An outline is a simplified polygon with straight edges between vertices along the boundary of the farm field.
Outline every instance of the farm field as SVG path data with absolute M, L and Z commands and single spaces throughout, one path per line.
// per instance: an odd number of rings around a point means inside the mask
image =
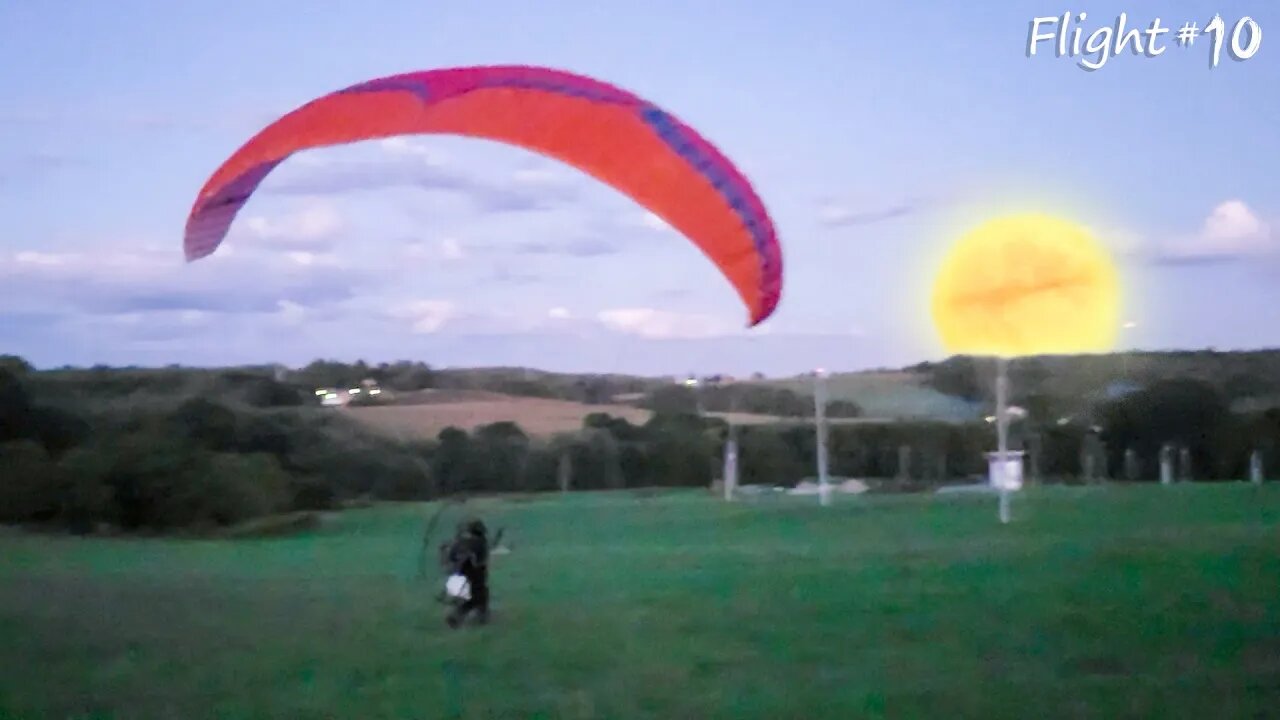
M 389 435 L 406 439 L 436 437 L 441 430 L 451 426 L 470 431 L 478 426 L 503 421 L 515 421 L 527 434 L 544 437 L 580 429 L 586 416 L 595 413 L 605 413 L 626 419 L 635 424 L 644 424 L 653 414 L 648 410 L 628 405 L 590 405 L 564 400 L 522 397 L 475 391 L 440 392 L 440 397 L 434 401 L 378 406 L 348 406 L 341 410 L 364 423 Z M 809 418 L 782 418 L 744 413 L 707 413 L 711 416 L 724 418 L 740 425 L 782 422 L 813 423 Z M 862 419 L 837 419 L 828 420 L 832 424 L 847 422 L 868 422 Z
M 724 504 L 703 491 L 621 492 L 478 499 L 446 511 L 435 540 L 466 510 L 505 530 L 513 552 L 495 556 L 493 624 L 450 632 L 433 597 L 439 577 L 418 578 L 420 536 L 431 504 L 388 505 L 344 512 L 304 535 L 267 539 L 215 540 L 97 539 L 0 534 L 0 718 L 502 718 L 1259 717 L 1275 712 L 1280 696 L 1280 486 L 1220 485 L 1037 488 L 1018 494 L 1012 525 L 999 527 L 992 498 L 967 496 L 840 496 L 826 509 L 810 497 Z
M 868 417 L 901 418 L 927 418 L 956 421 L 972 420 L 981 414 L 974 406 L 959 398 L 946 395 L 924 385 L 919 377 L 900 371 L 833 373 L 826 380 L 827 394 L 833 400 L 844 400 L 856 402 Z M 783 388 L 810 396 L 813 392 L 813 379 L 806 377 L 799 377 L 761 381 L 765 384 Z

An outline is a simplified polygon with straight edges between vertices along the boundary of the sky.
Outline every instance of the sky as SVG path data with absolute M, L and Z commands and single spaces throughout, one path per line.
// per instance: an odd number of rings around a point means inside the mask
M 818 367 L 840 370 L 893 367 L 946 357 L 928 314 L 928 287 L 946 246 L 988 216 L 1031 210 L 1058 214 L 1086 225 L 1117 257 L 1126 291 L 1120 349 L 1251 348 L 1280 346 L 1280 34 L 1280 7 L 1271 0 L 1089 2 L 1073 7 L 1015 0 L 866 2 L 579 1 L 444 3 L 404 0 L 183 3 L 115 0 L 109 3 L 0 2 L 0 304 L 0 353 L 20 354 L 38 366 L 282 363 L 296 368 L 316 358 L 377 362 L 411 359 L 441 367 L 517 365 L 572 372 L 794 374 Z M 672 112 L 714 143 L 754 184 L 777 228 L 785 265 L 782 301 L 772 318 L 750 330 L 739 297 L 694 245 L 629 198 L 566 165 L 507 145 L 457 137 L 415 136 L 304 151 L 277 167 L 242 211 L 216 255 L 188 265 L 181 254 L 185 218 L 206 179 L 235 149 L 272 120 L 315 97 L 364 80 L 412 70 L 508 63 L 551 66 L 615 83 Z M 1095 55 L 1055 56 L 1055 39 L 1027 53 L 1032 18 L 1072 12 L 1084 39 L 1125 12 L 1131 29 L 1162 19 L 1164 52 L 1153 57 L 1123 51 L 1092 71 L 1079 64 Z M 1175 32 L 1189 20 L 1202 28 L 1217 14 L 1227 23 L 1222 61 L 1212 68 L 1209 36 L 1180 48 Z M 1262 43 L 1247 61 L 1230 58 L 1231 30 L 1244 15 L 1262 27 Z

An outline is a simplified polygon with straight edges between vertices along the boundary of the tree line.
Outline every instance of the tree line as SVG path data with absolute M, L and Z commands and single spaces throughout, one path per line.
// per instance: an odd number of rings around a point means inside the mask
M 376 434 L 342 414 L 306 405 L 308 392 L 263 373 L 246 370 L 73 370 L 38 372 L 11 359 L 0 359 L 0 522 L 34 524 L 86 532 L 101 527 L 133 532 L 163 532 L 225 526 L 273 513 L 334 508 L 359 499 L 427 500 L 460 493 L 537 492 L 673 486 L 706 487 L 719 476 L 726 441 L 735 436 L 739 444 L 739 483 L 789 486 L 815 473 L 817 447 L 810 419 L 731 428 L 726 420 L 697 412 L 699 399 L 677 390 L 644 425 L 600 412 L 587 417 L 579 430 L 547 438 L 531 437 L 514 423 L 501 422 L 476 428 L 449 428 L 430 440 L 398 441 Z M 1216 383 L 1194 378 L 1174 378 L 1098 403 L 1075 415 L 1032 414 L 1012 424 L 1011 444 L 1028 452 L 1028 475 L 1046 482 L 1156 481 L 1162 452 L 1177 456 L 1179 474 L 1200 481 L 1243 479 L 1255 451 L 1271 471 L 1280 468 L 1280 409 L 1240 411 Z M 993 424 L 921 422 L 832 423 L 829 433 L 829 466 L 833 476 L 869 479 L 877 490 L 916 490 L 983 477 L 986 469 L 983 454 L 995 446 Z

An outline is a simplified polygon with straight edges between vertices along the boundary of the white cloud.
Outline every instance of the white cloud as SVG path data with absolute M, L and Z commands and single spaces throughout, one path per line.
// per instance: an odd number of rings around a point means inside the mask
M 445 237 L 433 245 L 427 242 L 419 241 L 410 242 L 403 247 L 403 253 L 406 258 L 413 260 L 437 260 L 456 261 L 466 258 L 466 253 L 461 243 L 456 237 Z
M 294 325 L 302 323 L 308 317 L 308 310 L 305 306 L 289 300 L 280 300 L 277 304 L 278 310 L 276 314 L 281 321 L 287 324 Z
M 242 224 L 243 230 L 254 239 L 284 246 L 318 246 L 332 240 L 345 229 L 345 224 L 339 213 L 332 206 L 321 203 L 315 203 L 297 212 L 274 219 L 262 216 L 253 216 L 245 218 Z
M 829 198 L 821 202 L 818 209 L 818 220 L 823 226 L 834 227 L 873 224 L 913 214 L 932 205 L 940 204 L 939 201 L 916 198 L 901 199 L 896 201 L 886 201 L 880 193 L 874 196 L 865 194 L 860 196 L 840 199 Z
M 140 324 L 144 318 L 142 314 L 134 312 L 135 313 L 122 313 L 110 315 L 106 319 L 110 322 L 118 325 L 133 326 Z
M 23 251 L 14 254 L 14 261 L 18 264 L 52 266 L 60 266 L 65 265 L 80 259 L 80 256 L 76 254 L 68 254 L 46 253 L 30 251 Z
M 512 175 L 513 179 L 517 182 L 534 185 L 555 184 L 563 184 L 567 179 L 562 174 L 546 167 L 541 167 L 537 168 L 525 168 L 514 171 Z
M 678 233 L 678 231 L 665 220 L 651 211 L 645 210 L 638 212 L 629 209 L 615 222 L 622 227 L 629 229 L 641 229 L 652 232 L 665 233 Z
M 447 164 L 445 154 L 418 141 L 403 137 L 391 137 L 379 141 L 380 148 L 388 154 L 393 156 L 420 159 L 424 164 L 435 167 L 442 167 Z
M 572 316 L 569 310 L 563 307 L 553 307 L 548 312 L 548 317 L 552 319 L 562 320 L 563 319 L 570 319 Z
M 102 246 L 80 253 L 52 253 L 28 250 L 13 253 L 11 262 L 0 263 L 0 306 L 15 311 L 24 308 L 39 308 L 46 312 L 99 316 L 136 312 L 147 313 L 193 311 L 232 313 L 273 313 L 277 302 L 282 296 L 310 306 L 340 301 L 354 294 L 356 285 L 373 280 L 367 274 L 334 267 L 335 261 L 328 255 L 300 251 L 262 257 L 238 257 L 220 262 L 184 263 L 179 249 L 151 249 L 141 243 L 125 246 Z M 193 323 L 198 314 L 182 319 L 175 316 L 177 322 Z
M 414 260 L 422 260 L 431 258 L 432 254 L 428 245 L 423 242 L 410 242 L 404 246 L 402 252 L 406 258 Z
M 1178 239 L 1169 243 L 1165 249 L 1165 256 L 1176 259 L 1201 259 L 1251 256 L 1272 253 L 1278 250 L 1277 239 L 1270 226 L 1260 218 L 1243 201 L 1233 199 L 1218 204 L 1204 222 L 1199 233 L 1191 237 Z
M 450 321 L 456 318 L 458 314 L 457 305 L 451 301 L 443 300 L 417 300 L 400 304 L 391 308 L 387 314 L 396 319 L 407 321 L 410 325 L 412 332 L 419 334 L 427 334 L 434 333 L 440 330 Z
M 649 308 L 622 308 L 602 311 L 597 314 L 597 319 L 607 327 L 615 331 L 651 339 L 681 339 L 704 338 L 728 334 L 733 330 L 718 318 L 696 314 L 683 314 Z
M 1205 221 L 1201 235 L 1205 240 L 1226 243 L 1252 243 L 1264 238 L 1269 238 L 1269 228 L 1241 200 L 1231 200 L 1219 204 Z
M 829 201 L 821 206 L 819 210 L 819 219 L 821 223 L 828 225 L 833 225 L 840 224 L 849 220 L 855 213 L 854 209 Z
M 461 244 L 456 238 L 450 237 L 446 237 L 441 242 L 441 253 L 446 260 L 458 260 L 466 256 L 461 245 Z
M 315 266 L 320 266 L 339 267 L 343 265 L 334 255 L 327 253 L 315 253 L 308 251 L 290 251 L 285 254 L 288 259 L 295 264 L 306 267 Z

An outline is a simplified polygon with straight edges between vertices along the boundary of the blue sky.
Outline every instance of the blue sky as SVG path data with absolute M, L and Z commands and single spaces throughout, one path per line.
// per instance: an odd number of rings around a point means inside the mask
M 994 213 L 1035 208 L 1083 221 L 1116 250 L 1126 281 L 1126 348 L 1262 347 L 1280 344 L 1280 132 L 1280 7 L 1269 1 L 1088 3 L 1068 8 L 1033 2 L 567 2 L 222 2 L 217 4 L 114 0 L 110 3 L 5 3 L 0 8 L 0 213 L 0 351 L 22 354 L 38 365 L 306 362 L 315 357 L 376 361 L 410 358 L 442 366 L 515 364 L 581 371 L 795 373 L 816 366 L 841 369 L 893 366 L 945 356 L 928 322 L 926 293 L 937 256 L 968 226 Z M 664 106 L 717 144 L 754 182 L 778 228 L 786 264 L 784 298 L 772 320 L 749 332 L 737 296 L 693 246 L 620 194 L 568 168 L 515 148 L 458 138 L 420 137 L 305 152 L 282 164 L 244 209 L 219 253 L 188 266 L 181 257 L 183 223 L 199 188 L 221 161 L 262 126 L 308 99 L 362 80 L 408 70 L 490 63 L 549 65 L 609 80 Z M 1160 17 L 1165 27 L 1252 15 L 1265 34 L 1255 57 L 1210 69 L 1207 37 L 1184 50 L 1166 33 L 1161 57 L 1118 56 L 1089 73 L 1044 42 L 1034 58 L 1025 56 L 1030 20 L 1085 11 L 1084 36 L 1127 11 L 1131 28 Z

